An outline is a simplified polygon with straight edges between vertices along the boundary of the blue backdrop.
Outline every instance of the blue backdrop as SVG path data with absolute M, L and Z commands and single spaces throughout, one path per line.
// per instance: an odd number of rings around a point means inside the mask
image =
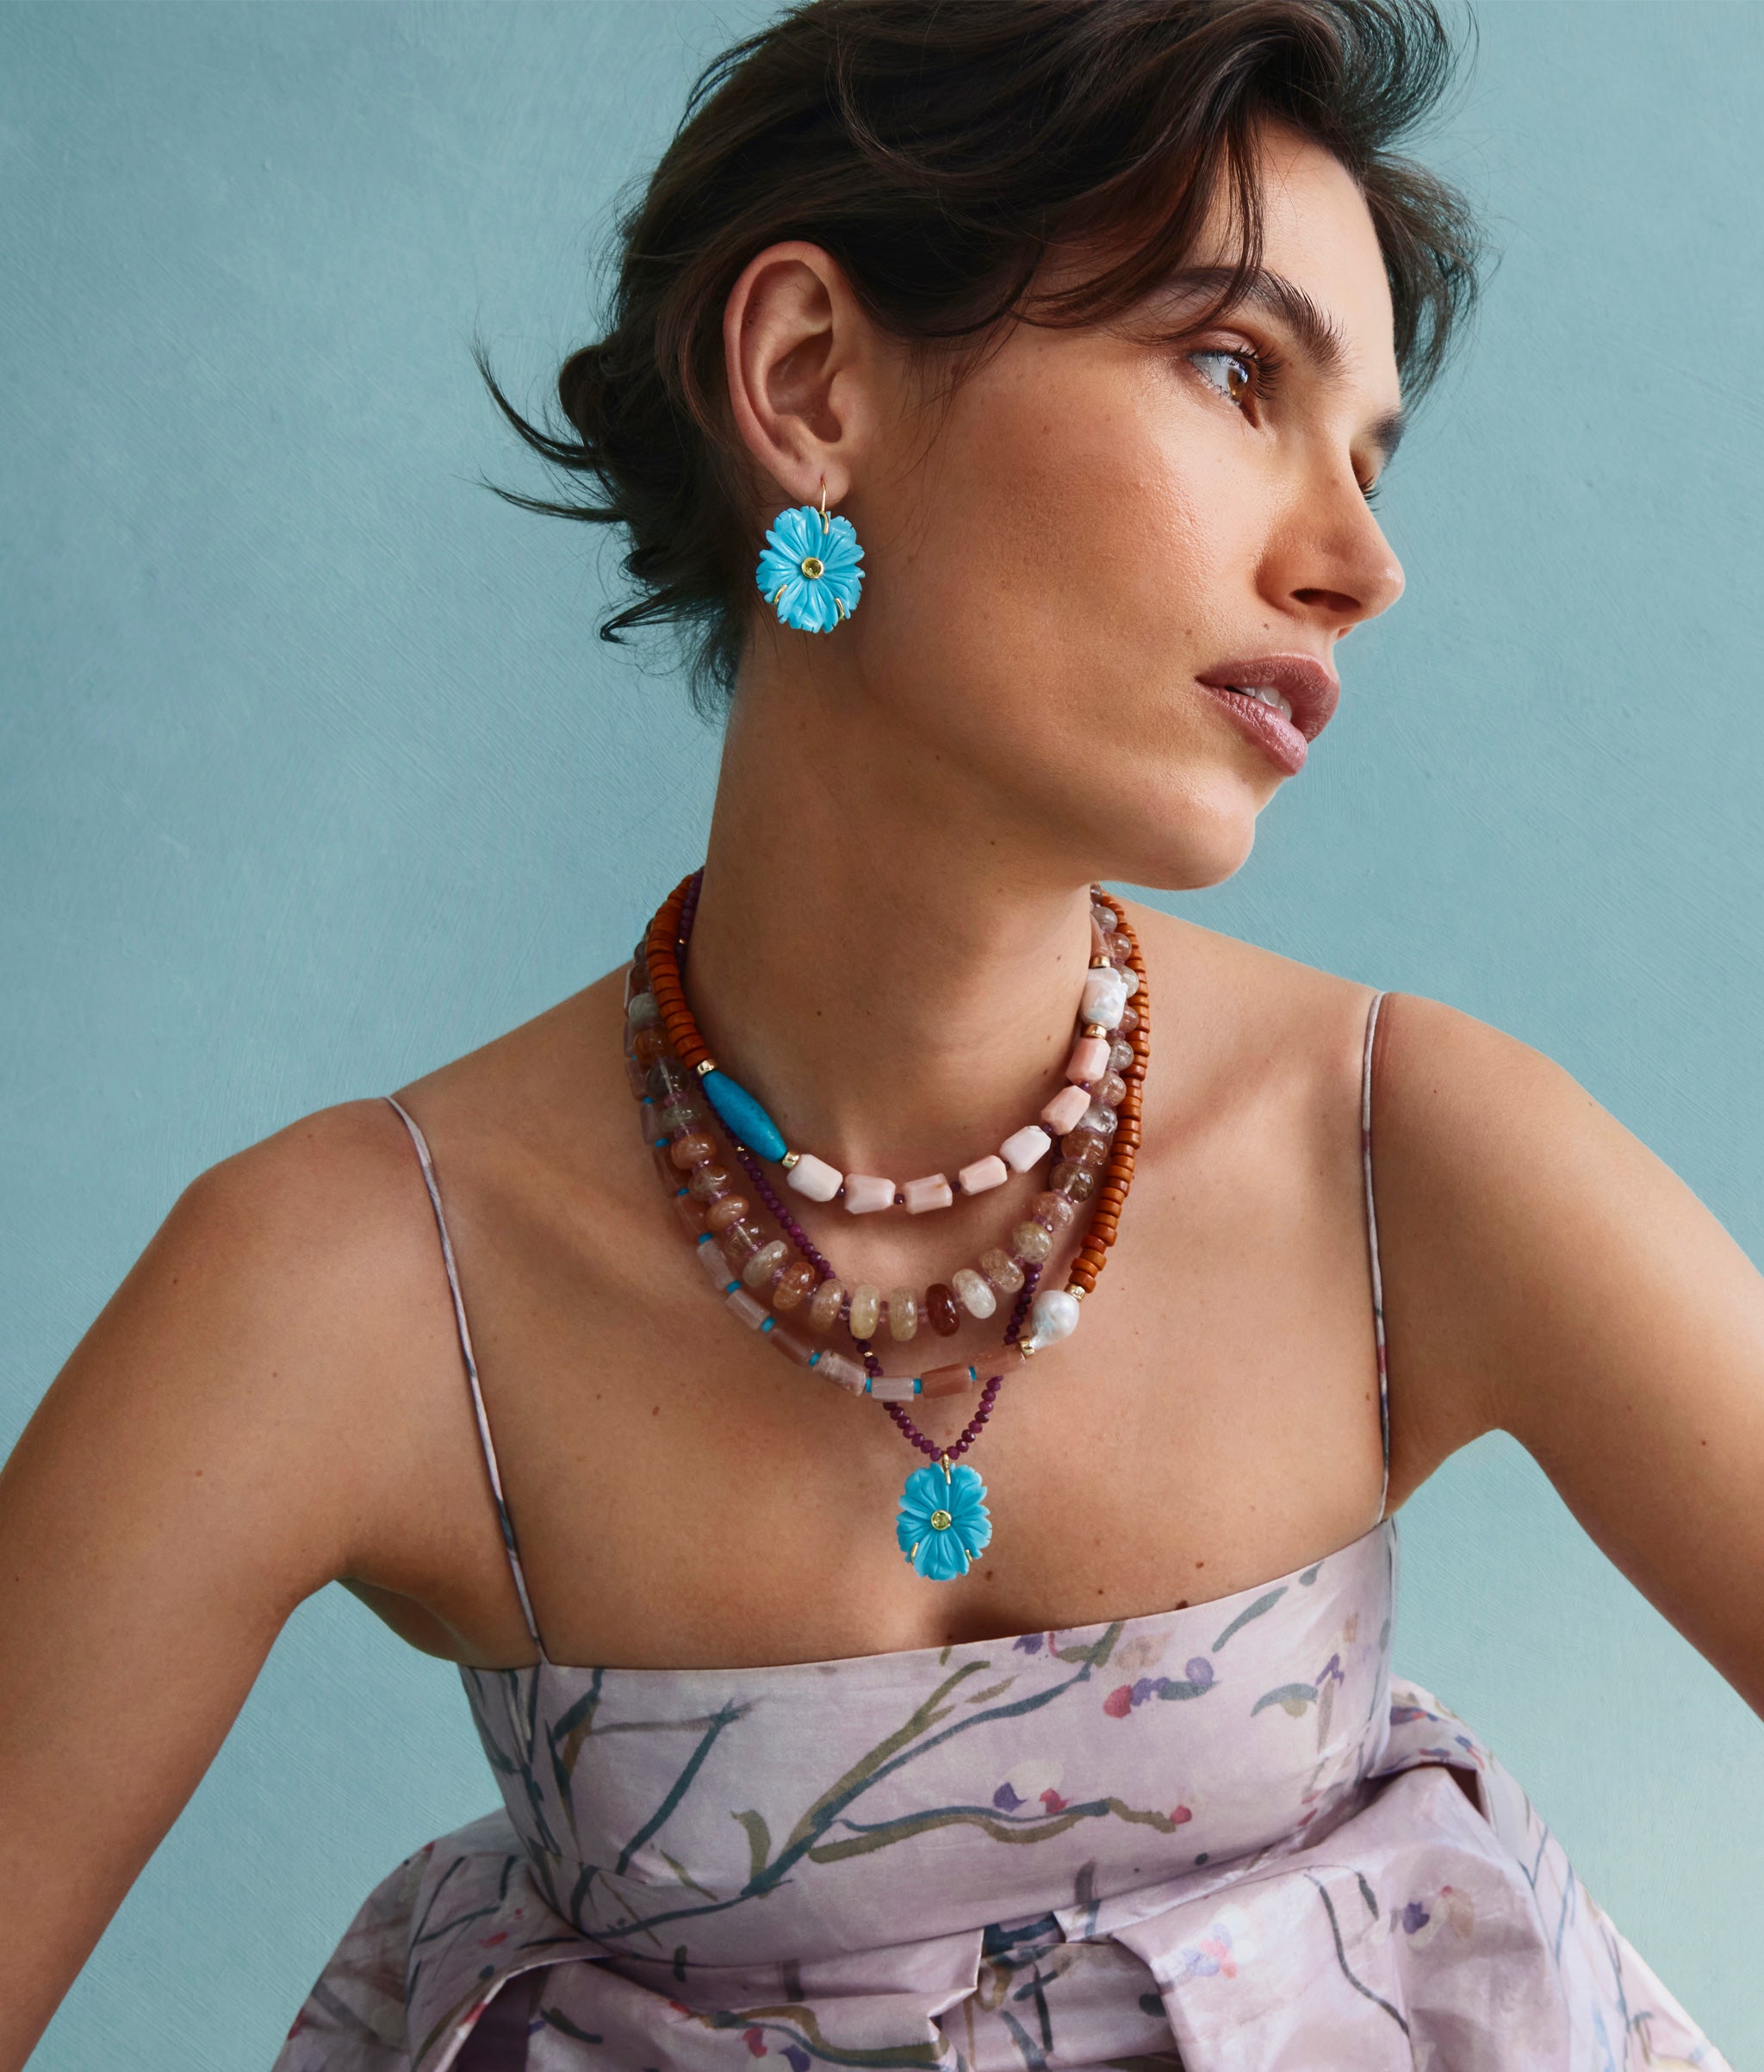
M 466 343 L 480 324 L 516 395 L 534 399 L 595 312 L 592 270 L 618 195 L 653 163 L 698 64 L 766 11 L 748 5 L 17 5 L 0 10 L 0 371 L 7 408 L 0 532 L 0 1445 L 3 1447 L 190 1175 L 314 1106 L 387 1089 L 550 1005 L 622 955 L 653 899 L 700 854 L 717 753 L 658 653 L 633 663 L 593 637 L 606 576 L 578 531 L 512 513 L 474 485 L 478 470 L 528 480 L 478 388 Z M 1477 342 L 1406 446 L 1382 509 L 1410 579 L 1401 607 L 1351 644 L 1342 715 L 1232 884 L 1181 903 L 1192 917 L 1342 973 L 1450 1000 L 1550 1053 L 1684 1175 L 1757 1259 L 1764 1127 L 1754 1017 L 1764 1005 L 1764 746 L 1757 726 L 1763 281 L 1752 261 L 1764 158 L 1764 14 L 1754 6 L 1526 4 L 1486 6 L 1475 79 L 1433 155 L 1487 205 L 1503 253 Z M 1764 1858 L 1764 1727 L 1594 1551 L 1525 1455 L 1496 1440 L 1459 1457 L 1403 1513 L 1407 1598 L 1397 1662 L 1484 1727 L 1562 1836 L 1593 1892 L 1738 2064 L 1764 2063 L 1756 1867 Z M 452 1671 L 401 1649 L 351 1599 L 327 1591 L 294 1620 L 214 1769 L 116 1920 L 34 2061 L 51 2072 L 234 2072 L 267 2064 L 308 1982 L 369 1886 L 413 1845 L 493 1802 Z

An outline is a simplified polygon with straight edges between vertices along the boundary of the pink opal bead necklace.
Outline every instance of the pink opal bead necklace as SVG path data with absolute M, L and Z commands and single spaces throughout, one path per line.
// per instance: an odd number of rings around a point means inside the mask
M 1143 961 L 1118 905 L 1093 887 L 1092 949 L 1067 1086 L 1044 1108 L 1044 1117 L 1065 1124 L 1052 1181 L 1003 1247 L 922 1291 L 846 1285 L 767 1179 L 756 1149 L 730 1117 L 767 1140 L 771 1161 L 785 1165 L 790 1184 L 806 1154 L 788 1154 L 764 1108 L 711 1061 L 686 1001 L 680 967 L 689 946 L 702 872 L 684 880 L 651 923 L 627 975 L 625 1056 L 646 1141 L 705 1272 L 731 1311 L 792 1360 L 850 1393 L 879 1400 L 910 1443 L 935 1464 L 909 1477 L 896 1532 L 902 1550 L 918 1574 L 941 1579 L 963 1572 L 991 1533 L 979 1478 L 960 1463 L 992 1415 L 1005 1370 L 1069 1335 L 1114 1237 L 1138 1142 L 1139 1087 L 1148 1053 Z M 964 1317 L 990 1318 L 1005 1297 L 1013 1298 L 1002 1346 L 978 1362 L 951 1362 L 914 1375 L 885 1374 L 873 1342 L 885 1326 L 895 1341 L 910 1341 L 924 1321 L 938 1336 L 954 1335 Z M 955 1441 L 940 1447 L 915 1426 L 902 1406 L 915 1397 L 961 1394 L 980 1386 L 975 1414 Z M 1040 1289 L 1041 1271 L 1061 1236 L 1094 1196 L 1092 1227 L 1065 1289 Z M 768 1238 L 719 1157 L 702 1090 L 748 1184 L 782 1235 Z M 860 1357 L 813 1344 L 797 1327 L 798 1310 L 816 1337 L 843 1327 Z M 1027 1170 L 1053 1147 L 1046 1130 L 1034 1130 L 1042 1146 L 1017 1169 Z M 835 1198 L 819 1185 L 795 1189 L 807 1201 Z

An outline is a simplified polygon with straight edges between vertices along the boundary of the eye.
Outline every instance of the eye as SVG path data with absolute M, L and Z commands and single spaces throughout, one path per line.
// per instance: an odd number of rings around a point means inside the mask
M 1204 349 L 1191 352 L 1188 358 L 1202 371 L 1202 376 L 1235 404 L 1241 406 L 1252 394 L 1259 368 L 1259 356 L 1244 348 L 1228 349 Z

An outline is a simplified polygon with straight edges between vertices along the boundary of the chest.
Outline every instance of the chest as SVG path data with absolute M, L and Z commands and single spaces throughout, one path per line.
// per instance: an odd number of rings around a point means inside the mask
M 1107 1271 L 1073 1337 L 1008 1376 L 970 1460 L 986 1484 L 992 1541 L 965 1577 L 930 1584 L 906 1567 L 893 1537 L 903 1481 L 922 1462 L 880 1404 L 849 1397 L 775 1354 L 717 1300 L 663 1198 L 640 1172 L 615 1218 L 604 1201 L 536 1217 L 488 1190 L 466 1198 L 454 1216 L 485 1391 L 514 1521 L 547 1648 L 557 1660 L 647 1664 L 826 1660 L 1202 1603 L 1349 1542 L 1376 1516 L 1382 1465 L 1370 1291 L 1354 1142 L 1307 1142 L 1302 1156 L 1271 1117 L 1263 1142 L 1239 1120 L 1228 1142 L 1188 1141 L 1185 1157 L 1145 1164 Z M 854 1271 L 884 1287 L 926 1277 L 926 1254 L 985 1241 L 953 1219 L 879 1219 L 847 1241 Z M 944 1341 L 885 1347 L 890 1371 L 984 1354 L 997 1325 Z M 913 1404 L 910 1412 L 934 1444 L 952 1443 L 976 1409 L 972 1396 Z

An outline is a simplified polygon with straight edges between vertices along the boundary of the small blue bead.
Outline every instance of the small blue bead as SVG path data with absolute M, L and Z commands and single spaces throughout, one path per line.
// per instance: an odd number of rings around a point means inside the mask
M 761 1335 L 770 1331 L 775 1327 L 775 1317 L 769 1315 L 763 1319 L 760 1328 Z
M 707 1231 L 699 1235 L 696 1241 L 699 1246 L 712 1241 L 713 1234 Z
M 811 1368 L 817 1365 L 821 1355 L 821 1349 L 816 1349 L 811 1355 L 807 1364 Z
M 702 1076 L 700 1086 L 711 1105 L 734 1137 L 761 1158 L 774 1163 L 782 1160 L 788 1148 L 781 1132 L 757 1099 L 724 1072 L 715 1069 Z
M 724 1291 L 725 1294 L 733 1293 L 740 1288 L 742 1284 L 738 1279 L 734 1279 L 726 1284 Z

